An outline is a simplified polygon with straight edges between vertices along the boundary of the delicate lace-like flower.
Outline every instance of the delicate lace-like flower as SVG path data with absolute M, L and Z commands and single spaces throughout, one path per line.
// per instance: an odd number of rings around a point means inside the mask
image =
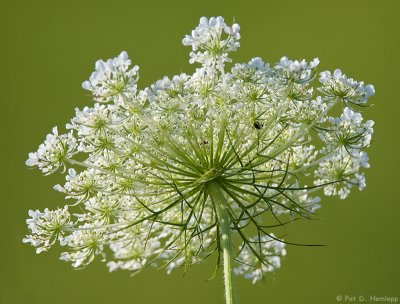
M 238 275 L 243 275 L 247 279 L 251 279 L 253 283 L 255 283 L 264 278 L 265 273 L 272 272 L 278 268 L 280 268 L 281 262 L 281 258 L 286 255 L 285 244 L 277 240 L 275 236 L 272 233 L 271 236 L 262 236 L 261 238 L 253 237 L 246 243 L 242 244 L 240 253 L 237 259 L 241 263 L 240 266 L 234 269 L 234 273 Z
M 95 135 L 104 133 L 107 129 L 111 127 L 110 123 L 114 120 L 109 116 L 111 112 L 106 105 L 101 105 L 96 103 L 93 108 L 85 107 L 81 112 L 79 109 L 75 109 L 76 113 L 76 117 L 74 117 L 71 124 L 67 125 L 67 129 L 74 129 L 78 131 L 78 135 L 81 136 Z
M 355 156 L 348 154 L 345 149 L 340 149 L 333 156 L 320 163 L 318 169 L 315 173 L 316 178 L 315 185 L 324 185 L 324 194 L 328 196 L 337 195 L 342 199 L 345 199 L 350 193 L 351 186 L 357 185 L 361 191 L 365 186 L 365 181 L 364 174 L 360 174 L 359 170 L 363 163 L 365 168 L 367 165 L 363 162 L 359 160 L 366 156 L 363 152 Z
M 315 75 L 316 68 L 319 64 L 319 58 L 312 59 L 314 60 L 308 64 L 304 59 L 300 61 L 297 60 L 293 61 L 286 57 L 282 57 L 279 62 L 276 66 L 276 71 L 280 73 L 278 73 L 279 77 L 282 77 L 285 81 L 289 82 L 293 81 L 293 82 L 301 84 L 303 83 L 307 83 L 314 79 Z
M 175 97 L 184 92 L 184 86 L 189 76 L 183 73 L 182 74 L 174 76 L 171 81 L 166 75 L 163 79 L 157 81 L 153 86 L 152 84 L 152 89 L 159 99 L 163 96 L 159 96 L 163 94 L 164 94 L 165 98 L 171 97 Z
M 62 208 L 64 209 L 59 209 L 52 211 L 46 208 L 43 212 L 31 210 L 30 209 L 29 214 L 30 218 L 26 220 L 28 227 L 32 234 L 27 236 L 23 240 L 24 243 L 29 243 L 36 247 L 36 252 L 39 253 L 43 251 L 47 251 L 58 239 L 58 241 L 62 240 L 65 233 L 65 230 L 72 227 L 73 223 L 71 222 L 70 215 L 66 207 Z
M 294 103 L 293 107 L 290 112 L 290 116 L 288 118 L 288 122 L 296 124 L 305 125 L 311 125 L 316 128 L 326 121 L 326 117 L 324 114 L 327 109 L 327 104 L 325 100 L 324 101 L 319 95 L 315 100 L 311 99 L 305 100 L 300 100 L 296 99 Z
M 239 80 L 243 82 L 258 83 L 262 83 L 267 81 L 270 75 L 271 70 L 269 68 L 269 64 L 264 62 L 260 57 L 255 57 L 257 58 L 253 58 L 247 63 L 239 64 L 238 62 L 232 69 L 232 75 Z
M 95 100 L 99 102 L 105 102 L 113 100 L 119 102 L 123 101 L 120 97 L 124 94 L 135 94 L 137 87 L 136 83 L 138 78 L 138 73 L 139 67 L 135 66 L 129 70 L 129 66 L 131 65 L 131 61 L 128 57 L 128 55 L 124 50 L 119 56 L 108 60 L 106 62 L 102 60 L 98 60 L 95 65 L 96 71 L 92 73 L 89 80 L 82 83 L 83 88 L 92 92 Z
M 44 143 L 39 146 L 37 152 L 29 153 L 29 158 L 26 162 L 26 165 L 31 166 L 37 166 L 45 175 L 50 174 L 56 171 L 61 167 L 65 167 L 65 163 L 67 159 L 71 157 L 77 153 L 77 148 L 78 146 L 76 138 L 71 133 L 60 135 L 59 136 L 57 127 L 53 127 L 53 134 L 48 134 Z
M 362 124 L 363 119 L 361 114 L 353 111 L 349 108 L 345 108 L 342 114 L 339 118 L 330 117 L 328 119 L 331 125 L 325 132 L 321 132 L 320 136 L 323 141 L 328 144 L 327 148 L 329 151 L 338 147 L 343 147 L 351 154 L 357 153 L 358 150 L 369 147 L 372 138 L 374 121 L 369 120 Z
M 198 62 L 208 66 L 216 64 L 220 67 L 224 67 L 224 62 L 229 62 L 231 61 L 228 55 L 229 52 L 236 51 L 239 46 L 240 32 L 240 26 L 234 23 L 231 27 L 227 26 L 222 17 L 213 17 L 209 19 L 205 17 L 201 17 L 199 26 L 194 29 L 190 35 L 186 35 L 182 42 L 184 45 L 191 46 L 193 51 L 190 54 L 190 63 Z
M 72 262 L 72 266 L 75 268 L 80 268 L 86 266 L 92 262 L 97 255 L 104 255 L 102 253 L 104 246 L 103 244 L 106 240 L 106 235 L 102 229 L 90 229 L 94 226 L 99 226 L 103 223 L 98 222 L 94 222 L 90 224 L 85 224 L 81 226 L 81 230 L 74 231 L 73 233 L 66 237 L 62 240 L 61 245 L 67 245 L 70 252 L 63 252 L 60 257 L 60 259 L 68 262 Z
M 110 271 L 114 271 L 118 269 L 133 271 L 139 271 L 149 263 L 151 264 L 151 260 L 161 252 L 161 244 L 159 238 L 160 237 L 152 238 L 148 235 L 148 229 L 151 224 L 150 222 L 145 222 L 140 226 L 130 228 L 123 232 L 119 232 L 120 236 L 120 241 L 112 244 L 110 248 L 114 253 L 116 260 L 108 262 L 107 265 Z M 156 222 L 152 228 L 156 231 L 162 228 Z
M 79 201 L 84 201 L 93 195 L 102 190 L 104 190 L 111 186 L 110 182 L 104 179 L 100 172 L 93 169 L 89 169 L 82 172 L 78 174 L 75 169 L 72 168 L 68 170 L 68 174 L 66 177 L 67 181 L 63 188 L 59 185 L 54 186 L 54 189 L 58 191 L 63 192 L 67 194 L 66 198 L 73 198 Z
M 96 197 L 92 197 L 84 203 L 86 214 L 76 214 L 76 215 L 80 221 L 92 222 L 96 222 L 106 224 L 112 222 L 116 219 L 118 219 L 119 215 L 125 211 L 124 209 L 123 202 L 121 202 L 119 196 L 109 196 L 97 195 Z
M 333 97 L 337 97 L 343 100 L 348 107 L 354 105 L 361 106 L 365 105 L 369 98 L 375 94 L 374 86 L 369 84 L 370 85 L 364 85 L 364 82 L 359 82 L 347 77 L 340 69 L 336 69 L 333 74 L 329 71 L 327 71 L 320 73 L 320 82 L 324 85 L 319 90 L 327 96 Z
M 27 166 L 36 166 L 46 174 L 54 173 L 59 167 L 68 168 L 65 184 L 53 187 L 68 198 L 70 216 L 66 208 L 43 213 L 31 211 L 28 226 L 32 233 L 23 240 L 37 247 L 37 252 L 46 250 L 57 241 L 66 249 L 61 258 L 76 268 L 83 268 L 100 256 L 112 272 L 119 269 L 137 272 L 148 266 L 163 268 L 169 273 L 179 267 L 185 270 L 215 254 L 218 266 L 223 262 L 227 289 L 227 299 L 231 298 L 231 273 L 242 275 L 257 282 L 266 274 L 280 267 L 281 257 L 286 254 L 281 226 L 295 220 L 312 218 L 319 207 L 322 195 L 336 195 L 344 199 L 356 185 L 361 191 L 365 186 L 364 169 L 369 167 L 367 150 L 373 133 L 373 121 L 364 122 L 360 114 L 345 105 L 364 105 L 374 88 L 347 78 L 337 70 L 333 75 L 328 72 L 321 73 L 322 86 L 313 82 L 319 61 L 291 60 L 284 56 L 276 65 L 270 65 L 258 57 L 227 67 L 228 54 L 239 47 L 239 25 L 227 26 L 222 17 L 208 19 L 203 16 L 198 27 L 183 40 L 183 44 L 192 46 L 191 61 L 203 64 L 192 75 L 182 74 L 162 78 L 141 91 L 136 88 L 138 68 L 129 69 L 131 62 L 125 51 L 112 60 L 96 62 L 96 70 L 83 87 L 93 92 L 94 106 L 75 110 L 75 116 L 66 127 L 69 133 L 59 135 L 56 127 L 35 153 L 30 153 Z

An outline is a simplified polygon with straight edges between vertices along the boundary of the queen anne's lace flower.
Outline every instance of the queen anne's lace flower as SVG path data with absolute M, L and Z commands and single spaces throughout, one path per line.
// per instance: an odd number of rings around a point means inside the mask
M 23 240 L 24 243 L 29 243 L 36 247 L 36 252 L 39 253 L 43 251 L 47 251 L 55 242 L 59 240 L 63 240 L 63 236 L 68 228 L 72 227 L 72 223 L 70 217 L 67 206 L 62 209 L 59 209 L 52 211 L 46 208 L 43 212 L 31 210 L 30 209 L 29 214 L 30 218 L 26 220 L 29 229 L 32 234 L 27 236 Z
M 285 242 L 278 229 L 288 219 L 310 218 L 319 207 L 321 194 L 346 198 L 354 187 L 365 188 L 364 168 L 369 168 L 367 150 L 373 133 L 373 121 L 364 122 L 361 114 L 346 106 L 364 105 L 373 92 L 373 87 L 348 78 L 339 71 L 321 73 L 320 84 L 314 82 L 319 61 L 292 60 L 284 57 L 273 66 L 257 57 L 228 69 L 225 64 L 230 61 L 228 54 L 239 47 L 239 25 L 228 26 L 222 17 L 208 19 L 203 16 L 198 27 L 183 39 L 183 44 L 192 46 L 191 61 L 203 64 L 192 75 L 182 74 L 163 78 L 143 90 L 137 90 L 138 66 L 130 67 L 131 61 L 125 51 L 112 60 L 96 62 L 96 70 L 82 86 L 93 93 L 94 106 L 76 110 L 75 116 L 67 126 L 68 133 L 59 135 L 56 127 L 36 152 L 29 154 L 27 166 L 36 166 L 45 174 L 54 173 L 59 167 L 68 168 L 65 184 L 53 187 L 68 197 L 69 208 L 29 212 L 28 227 L 32 233 L 23 240 L 37 248 L 37 253 L 46 250 L 57 241 L 66 249 L 60 258 L 81 269 L 100 255 L 111 271 L 121 269 L 137 272 L 147 266 L 165 268 L 168 273 L 179 267 L 184 269 L 215 254 L 219 263 L 229 250 L 238 263 L 234 272 L 257 282 L 267 273 L 280 267 L 281 258 L 285 255 Z
M 53 127 L 53 134 L 48 134 L 44 143 L 39 146 L 37 152 L 29 153 L 29 158 L 26 162 L 26 165 L 31 166 L 37 166 L 45 175 L 50 174 L 55 172 L 61 167 L 65 167 L 65 162 L 72 156 L 77 153 L 77 148 L 78 146 L 76 138 L 73 136 L 72 132 L 67 134 L 59 135 L 57 127 Z
M 63 192 L 67 194 L 66 198 L 73 198 L 79 201 L 77 202 L 85 201 L 93 195 L 102 190 L 107 189 L 107 186 L 111 186 L 111 183 L 104 178 L 100 173 L 100 172 L 90 168 L 81 172 L 78 174 L 75 169 L 72 168 L 68 170 L 68 175 L 66 175 L 66 181 L 67 181 L 63 187 L 59 185 L 54 186 L 54 189 L 58 191 Z
M 367 155 L 363 153 L 356 155 L 349 154 L 345 149 L 339 149 L 333 156 L 321 162 L 318 169 L 315 173 L 316 178 L 315 183 L 317 185 L 324 185 L 324 194 L 328 196 L 337 195 L 342 199 L 345 199 L 350 193 L 351 186 L 357 185 L 361 191 L 365 186 L 365 178 L 363 173 L 359 173 L 360 167 L 366 167 L 364 157 Z
M 77 130 L 78 134 L 83 136 L 94 135 L 100 134 L 106 131 L 106 129 L 109 125 L 113 118 L 109 116 L 111 111 L 109 109 L 106 105 L 101 105 L 96 103 L 93 108 L 86 107 L 81 111 L 78 109 L 76 109 L 76 117 L 74 117 L 71 124 L 67 125 L 67 129 L 73 129 Z
M 243 82 L 249 82 L 254 84 L 266 82 L 271 71 L 268 63 L 264 63 L 260 56 L 252 59 L 247 63 L 239 64 L 237 63 L 232 69 L 232 75 L 239 80 Z
M 89 81 L 85 81 L 82 85 L 83 88 L 87 90 L 92 91 L 94 99 L 99 102 L 116 101 L 121 102 L 121 98 L 122 94 L 135 94 L 137 86 L 136 85 L 139 67 L 135 66 L 129 70 L 128 69 L 131 64 L 131 60 L 128 57 L 128 55 L 124 50 L 119 56 L 108 60 L 106 62 L 102 60 L 98 60 L 95 65 L 95 70 L 90 77 Z
M 359 82 L 347 77 L 340 69 L 336 69 L 333 74 L 329 71 L 325 71 L 320 74 L 320 82 L 324 85 L 319 90 L 327 96 L 341 98 L 347 106 L 359 106 L 363 105 L 367 102 L 369 98 L 375 94 L 374 86 L 369 84 L 370 85 L 365 85 L 363 81 Z
M 238 275 L 243 275 L 247 279 L 251 279 L 253 283 L 255 283 L 264 278 L 265 273 L 272 272 L 278 268 L 280 268 L 281 262 L 281 258 L 286 255 L 285 244 L 276 239 L 273 234 L 270 236 L 263 236 L 260 238 L 255 237 L 249 240 L 249 244 L 253 244 L 250 250 L 250 245 L 242 244 L 242 248 L 237 259 L 241 264 L 236 268 L 234 269 L 234 273 Z
M 227 26 L 222 17 L 212 17 L 209 19 L 201 17 L 199 26 L 192 31 L 191 35 L 187 35 L 183 40 L 183 45 L 192 46 L 193 52 L 190 53 L 190 63 L 198 62 L 210 67 L 216 63 L 220 68 L 224 66 L 224 62 L 230 62 L 231 60 L 228 56 L 229 51 L 230 52 L 236 51 L 240 45 L 239 41 L 240 37 L 240 26 L 234 23 L 231 27 Z
M 329 117 L 328 119 L 332 126 L 324 132 L 320 132 L 320 137 L 327 145 L 327 150 L 333 150 L 339 147 L 343 147 L 351 154 L 369 146 L 372 138 L 374 121 L 369 120 L 362 124 L 363 119 L 361 114 L 353 111 L 349 108 L 345 108 L 342 114 L 339 118 Z
M 282 57 L 279 62 L 276 66 L 276 71 L 279 72 L 278 75 L 288 82 L 293 82 L 301 84 L 310 82 L 315 76 L 316 67 L 319 65 L 319 60 L 320 59 L 316 58 L 308 64 L 304 59 L 300 61 L 296 60 L 295 61 L 291 60 L 286 57 Z
M 61 254 L 60 259 L 72 263 L 73 268 L 80 268 L 86 266 L 92 262 L 96 255 L 101 255 L 105 244 L 103 244 L 106 240 L 106 236 L 103 230 L 95 229 L 89 229 L 94 226 L 99 226 L 103 223 L 95 221 L 89 224 L 85 224 L 81 226 L 81 230 L 77 230 L 60 241 L 61 245 L 65 245 L 69 247 L 70 252 L 65 252 Z

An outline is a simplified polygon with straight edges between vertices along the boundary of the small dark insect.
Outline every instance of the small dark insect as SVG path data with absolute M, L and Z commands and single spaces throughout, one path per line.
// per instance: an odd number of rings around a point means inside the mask
M 256 128 L 258 130 L 263 129 L 261 128 L 265 125 L 264 124 L 258 121 L 255 121 L 253 125 L 255 129 Z
M 207 145 L 208 143 L 207 139 L 206 141 L 205 139 L 201 144 Z

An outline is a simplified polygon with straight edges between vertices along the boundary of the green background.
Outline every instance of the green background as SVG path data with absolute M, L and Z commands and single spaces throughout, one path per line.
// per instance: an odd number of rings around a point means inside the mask
M 369 150 L 371 169 L 366 172 L 367 188 L 362 192 L 354 191 L 347 200 L 323 199 L 323 208 L 318 211 L 319 220 L 298 222 L 288 227 L 291 240 L 308 243 L 322 243 L 328 245 L 320 248 L 290 247 L 281 269 L 269 277 L 265 283 L 254 285 L 243 279 L 236 279 L 239 303 L 337 303 L 336 296 L 388 296 L 400 297 L 399 188 L 399 87 L 400 1 L 358 1 L 354 0 L 328 1 L 177 1 L 54 1 L 2 1 L 0 5 L 1 61 L 0 83 L 1 93 L 1 197 L 0 304 L 131 303 L 223 303 L 222 277 L 204 283 L 211 274 L 214 265 L 211 261 L 193 267 L 184 277 L 180 270 L 168 276 L 165 272 L 148 269 L 133 278 L 126 272 L 110 273 L 101 261 L 82 271 L 75 271 L 66 263 L 58 260 L 59 249 L 37 256 L 31 247 L 22 244 L 21 240 L 27 232 L 25 221 L 28 209 L 56 208 L 64 204 L 63 196 L 51 189 L 54 184 L 64 182 L 61 174 L 43 178 L 38 170 L 28 170 L 24 165 L 28 152 L 34 151 L 54 125 L 64 126 L 74 114 L 74 108 L 93 103 L 79 85 L 90 76 L 96 59 L 113 57 L 125 49 L 140 67 L 142 88 L 165 75 L 172 75 L 182 72 L 192 73 L 195 67 L 188 63 L 189 48 L 181 46 L 181 39 L 196 26 L 201 16 L 224 16 L 229 24 L 234 18 L 241 26 L 242 46 L 233 58 L 239 62 L 247 61 L 252 57 L 261 56 L 265 61 L 275 63 L 283 54 L 295 59 L 320 57 L 320 70 L 340 68 L 348 75 L 375 85 L 377 94 L 370 100 L 376 105 L 363 113 L 365 117 L 376 121 L 374 142 Z

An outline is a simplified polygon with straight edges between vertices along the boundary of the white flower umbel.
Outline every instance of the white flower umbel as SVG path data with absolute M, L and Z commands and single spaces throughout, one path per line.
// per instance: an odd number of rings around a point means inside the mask
M 279 267 L 285 252 L 285 244 L 294 244 L 283 239 L 278 227 L 295 220 L 311 218 L 320 205 L 320 195 L 335 195 L 345 199 L 353 188 L 365 188 L 364 169 L 369 167 L 367 150 L 373 133 L 373 121 L 364 121 L 356 106 L 365 106 L 368 98 L 374 93 L 373 87 L 348 78 L 339 71 L 321 73 L 320 84 L 315 81 L 319 60 L 291 60 L 284 56 L 276 65 L 270 65 L 257 56 L 246 63 L 235 63 L 230 69 L 225 65 L 230 62 L 229 54 L 239 48 L 240 28 L 237 24 L 228 27 L 222 17 L 202 18 L 198 27 L 183 39 L 184 44 L 192 47 L 190 62 L 203 64 L 191 75 L 182 74 L 163 78 L 143 90 L 137 90 L 138 66 L 130 67 L 131 61 L 125 51 L 112 60 L 96 62 L 96 70 L 82 86 L 93 94 L 94 105 L 76 111 L 76 115 L 66 127 L 68 133 L 59 135 L 56 127 L 36 152 L 29 154 L 27 166 L 36 166 L 46 175 L 62 167 L 66 180 L 65 184 L 53 187 L 68 198 L 68 208 L 29 212 L 28 227 L 31 232 L 24 240 L 41 252 L 59 241 L 66 251 L 60 257 L 76 268 L 85 267 L 98 257 L 107 262 L 110 271 L 120 269 L 138 272 L 147 266 L 165 268 L 168 273 L 177 268 L 185 269 L 213 255 L 217 256 L 217 266 L 223 265 L 227 304 L 235 303 L 232 274 L 242 275 L 256 282 Z
M 136 85 L 139 67 L 135 66 L 129 70 L 128 69 L 131 64 L 131 60 L 128 58 L 128 54 L 124 51 L 117 57 L 106 61 L 98 60 L 95 65 L 95 70 L 90 77 L 89 81 L 85 81 L 82 85 L 83 88 L 87 90 L 92 91 L 94 99 L 99 102 L 103 102 L 112 101 L 117 102 L 122 94 L 135 94 L 137 86 Z M 77 119 L 79 119 L 78 115 Z
M 28 227 L 32 234 L 23 239 L 23 243 L 29 243 L 36 247 L 36 252 L 39 253 L 43 251 L 47 251 L 57 240 L 62 241 L 66 230 L 71 227 L 72 227 L 73 223 L 71 221 L 67 206 L 66 205 L 63 209 L 59 209 L 52 211 L 46 208 L 43 212 L 31 210 L 30 209 L 29 214 L 30 218 L 26 220 Z
M 193 30 L 191 35 L 187 35 L 182 41 L 184 45 L 191 46 L 193 51 L 190 54 L 190 63 L 199 62 L 206 66 L 213 66 L 217 64 L 219 68 L 223 68 L 225 62 L 230 62 L 231 60 L 228 56 L 229 51 L 230 52 L 236 51 L 240 45 L 239 41 L 240 37 L 240 29 L 239 25 L 235 23 L 231 27 L 226 25 L 223 17 L 212 17 L 209 19 L 201 17 L 199 26 Z
M 36 166 L 46 175 L 53 173 L 59 169 L 57 168 L 63 167 L 65 170 L 65 162 L 67 158 L 72 156 L 77 153 L 77 139 L 73 136 L 72 132 L 67 134 L 59 135 L 57 127 L 53 127 L 53 134 L 48 134 L 44 143 L 40 145 L 37 151 L 33 153 L 29 153 L 29 158 L 26 162 L 26 165 L 31 166 Z
M 338 97 L 348 106 L 361 106 L 367 103 L 369 97 L 373 96 L 375 94 L 374 85 L 364 85 L 364 82 L 359 82 L 345 76 L 340 69 L 336 69 L 333 74 L 329 71 L 326 71 L 320 74 L 320 82 L 324 84 L 319 90 L 327 96 L 334 97 Z
M 235 274 L 242 275 L 247 279 L 251 279 L 253 283 L 255 283 L 263 278 L 264 274 L 268 272 L 272 272 L 281 266 L 281 257 L 286 256 L 285 244 L 276 239 L 272 233 L 271 236 L 264 235 L 259 238 L 258 237 L 254 237 L 249 240 L 249 243 L 253 245 L 254 248 L 250 248 L 249 245 L 242 243 L 240 252 L 236 260 L 241 264 L 233 270 Z

